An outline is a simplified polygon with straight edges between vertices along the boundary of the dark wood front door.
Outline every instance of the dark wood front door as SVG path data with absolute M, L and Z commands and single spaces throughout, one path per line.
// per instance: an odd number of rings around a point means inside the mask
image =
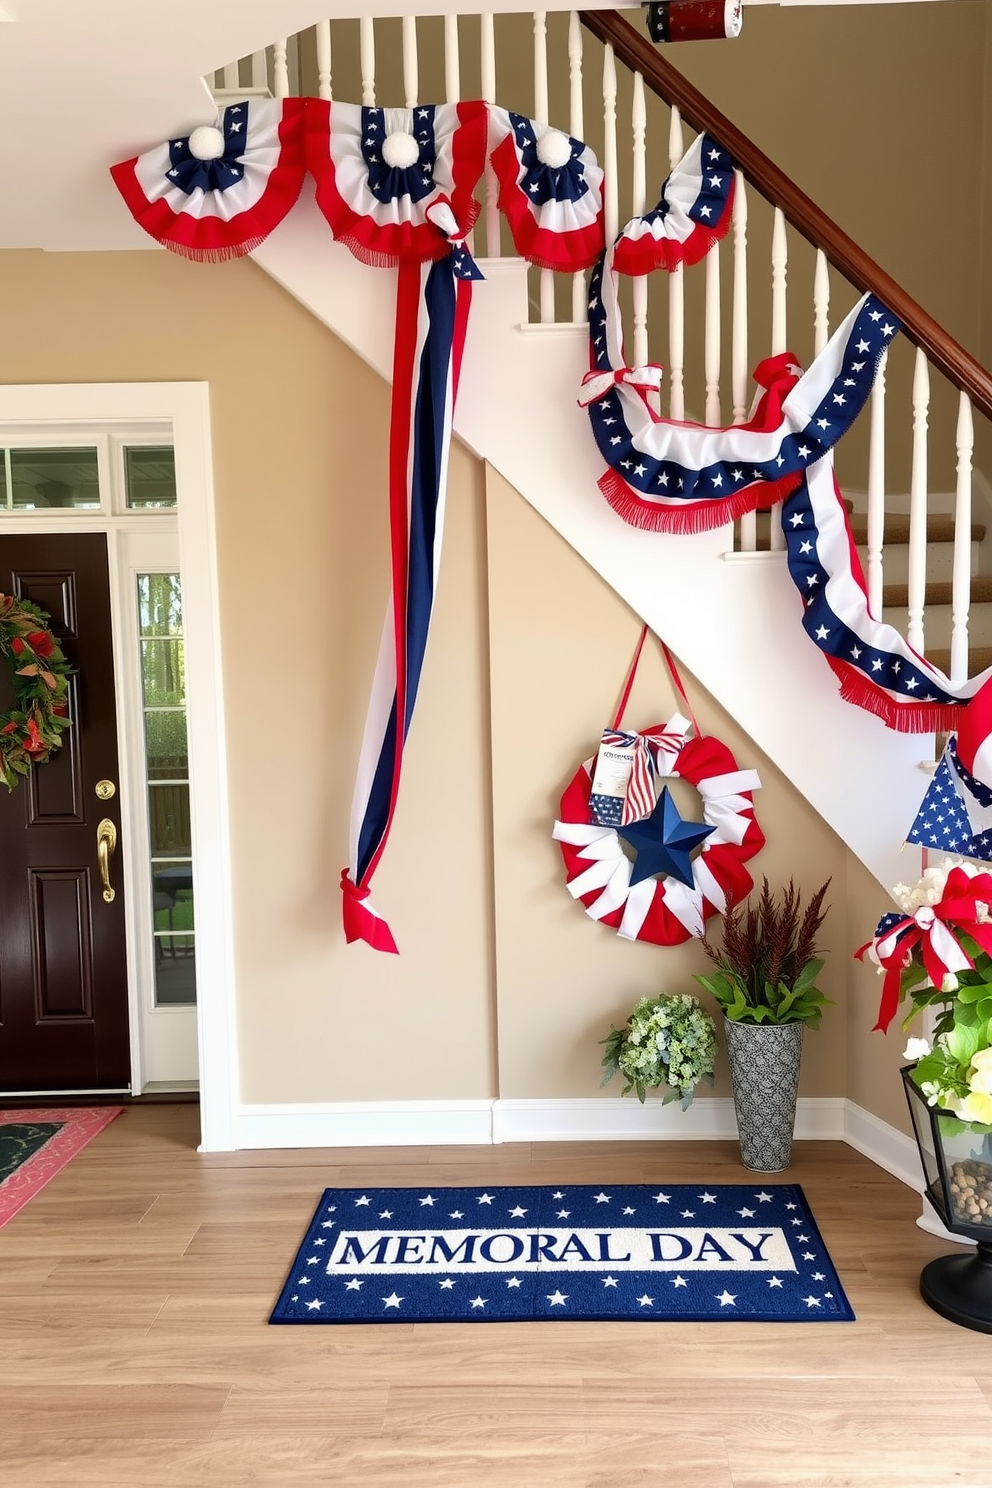
M 0 786 L 0 1092 L 124 1089 L 130 1085 L 130 1067 L 124 914 L 120 849 L 109 861 L 114 900 L 105 903 L 97 852 L 97 824 L 108 818 L 120 834 L 118 752 L 107 543 L 104 533 L 0 535 L 0 591 L 34 602 L 51 616 L 51 626 L 75 671 L 70 681 L 69 709 L 72 722 L 63 747 L 9 793 Z M 11 706 L 10 678 L 6 665 L 0 665 L 0 713 Z M 104 780 L 116 787 L 112 799 L 100 800 L 95 789 Z

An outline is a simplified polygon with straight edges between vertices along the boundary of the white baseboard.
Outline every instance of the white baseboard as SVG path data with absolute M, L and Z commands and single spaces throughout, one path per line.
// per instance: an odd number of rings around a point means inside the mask
M 651 1097 L 642 1107 L 636 1100 L 616 1098 L 579 1098 L 571 1099 L 358 1102 L 242 1105 L 235 1115 L 234 1128 L 236 1149 L 469 1144 L 481 1145 L 520 1141 L 574 1141 L 734 1139 L 737 1133 L 732 1099 L 698 1097 L 686 1112 Z M 805 1097 L 798 1102 L 796 1136 L 801 1139 L 839 1140 L 844 1136 L 844 1100 Z
M 495 1100 L 493 1107 L 493 1142 L 534 1141 L 696 1140 L 737 1138 L 737 1129 L 732 1099 L 697 1097 L 684 1113 L 676 1102 L 667 1105 L 651 1097 L 642 1106 L 636 1099 L 606 1098 Z M 844 1101 L 840 1099 L 803 1098 L 797 1103 L 796 1138 L 842 1139 L 844 1128 Z
M 642 1105 L 633 1099 L 609 1098 L 406 1101 L 244 1105 L 234 1114 L 235 1149 L 459 1145 L 484 1145 L 515 1142 L 650 1141 L 733 1139 L 737 1134 L 732 1099 L 699 1097 L 684 1113 L 676 1102 L 668 1105 L 653 1097 Z M 843 1140 L 919 1193 L 923 1190 L 922 1169 L 914 1140 L 850 1101 L 840 1098 L 799 1098 L 795 1134 L 799 1140 Z
M 492 1141 L 492 1100 L 402 1101 L 243 1105 L 234 1112 L 234 1149 L 470 1144 L 487 1145 Z
M 921 1194 L 925 1186 L 920 1158 L 915 1140 L 850 1101 L 845 1101 L 844 1140 L 876 1164 Z

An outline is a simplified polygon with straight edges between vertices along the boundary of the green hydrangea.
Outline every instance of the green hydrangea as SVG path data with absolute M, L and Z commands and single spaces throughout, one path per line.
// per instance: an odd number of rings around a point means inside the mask
M 602 1042 L 606 1049 L 602 1062 L 604 1069 L 603 1085 L 619 1072 L 626 1078 L 623 1095 L 635 1090 L 642 1104 L 649 1088 L 668 1087 L 664 1102 L 680 1099 L 684 1110 L 691 1102 L 697 1084 L 704 1078 L 711 1084 L 717 1045 L 715 1022 L 691 994 L 668 994 L 639 999 L 623 1029 L 612 1027 L 609 1035 Z

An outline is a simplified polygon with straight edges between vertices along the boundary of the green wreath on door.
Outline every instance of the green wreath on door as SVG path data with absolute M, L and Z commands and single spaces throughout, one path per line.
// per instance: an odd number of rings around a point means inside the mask
M 39 607 L 27 601 L 0 593 L 0 655 L 10 670 L 14 686 L 14 707 L 0 716 L 0 780 L 10 791 L 16 786 L 18 776 L 29 774 L 32 763 L 44 763 L 62 743 L 62 734 L 70 725 L 67 706 L 68 677 L 71 668 L 49 625 L 50 617 Z

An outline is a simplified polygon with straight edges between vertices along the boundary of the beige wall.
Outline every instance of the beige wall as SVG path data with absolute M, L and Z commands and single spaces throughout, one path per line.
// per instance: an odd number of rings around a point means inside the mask
M 636 619 L 517 495 L 458 448 L 453 452 L 444 570 L 400 808 L 375 894 L 402 947 L 397 959 L 342 945 L 337 878 L 345 857 L 352 780 L 388 581 L 384 443 L 389 389 L 249 262 L 204 269 L 161 253 L 56 255 L 0 254 L 0 381 L 207 379 L 211 389 L 234 860 L 235 940 L 243 1098 L 251 1103 L 416 1098 L 589 1096 L 598 1092 L 600 1039 L 642 993 L 687 988 L 706 963 L 697 945 L 665 949 L 626 944 L 585 918 L 564 892 L 560 856 L 549 836 L 559 793 L 608 716 L 638 628 Z M 954 0 L 954 4 L 827 8 L 751 8 L 739 43 L 682 47 L 672 58 L 969 346 L 992 345 L 989 287 L 980 310 L 978 291 L 992 208 L 981 165 L 982 97 L 992 97 L 992 41 L 983 0 Z M 871 1035 L 879 984 L 850 958 L 886 904 L 886 895 L 709 696 L 688 679 L 699 720 L 763 776 L 757 814 L 770 840 L 752 869 L 809 888 L 832 876 L 825 987 L 836 1002 L 805 1046 L 804 1094 L 842 1096 L 905 1128 L 897 1075 L 901 1034 Z M 671 685 L 652 654 L 631 705 L 634 722 L 654 721 L 671 709 Z M 958 227 L 953 256 L 933 241 L 926 219 L 950 201 Z
M 501 1096 L 514 1098 L 591 1095 L 599 1084 L 600 1039 L 626 1016 L 638 996 L 694 990 L 713 1011 L 713 1003 L 692 979 L 710 965 L 697 942 L 665 948 L 620 940 L 612 931 L 589 920 L 565 891 L 561 854 L 549 835 L 562 791 L 612 715 L 641 624 L 623 602 L 495 472 L 488 473 L 497 961 Z M 847 1027 L 864 1023 L 867 1007 L 851 1003 L 850 946 L 865 926 L 858 920 L 849 925 L 846 880 L 851 854 L 711 696 L 686 673 L 682 676 L 701 729 L 728 744 L 741 768 L 757 768 L 763 785 L 756 795 L 756 815 L 769 840 L 750 866 L 759 883 L 764 873 L 775 887 L 793 878 L 805 897 L 828 877 L 832 880 L 823 944 L 827 961 L 822 988 L 836 1003 L 826 1011 L 821 1029 L 806 1038 L 801 1089 L 806 1096 L 843 1096 L 846 1092 Z M 625 721 L 635 728 L 665 722 L 677 708 L 675 693 L 656 643 L 646 647 Z M 683 811 L 698 815 L 699 801 L 688 789 Z M 729 1092 L 725 1062 L 721 1059 L 717 1093 Z M 678 537 L 671 538 L 671 561 L 677 561 Z M 619 1080 L 603 1094 L 619 1095 Z
M 210 382 L 231 799 L 235 950 L 243 1098 L 250 1102 L 485 1096 L 493 1092 L 488 807 L 482 570 L 483 510 L 481 473 L 460 449 L 452 460 L 449 545 L 403 797 L 376 894 L 403 951 L 398 959 L 344 944 L 340 930 L 338 876 L 347 859 L 348 818 L 355 764 L 387 591 L 385 456 L 389 393 L 383 383 L 250 262 L 207 268 L 155 251 L 112 255 L 0 254 L 0 379 L 6 382 L 203 379 Z M 431 736 L 441 740 L 443 786 L 458 815 L 437 789 L 439 770 L 427 754 Z

